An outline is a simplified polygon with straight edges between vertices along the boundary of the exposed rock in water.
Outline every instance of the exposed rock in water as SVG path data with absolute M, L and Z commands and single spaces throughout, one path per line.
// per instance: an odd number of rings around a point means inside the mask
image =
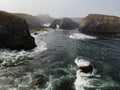
M 34 86 L 41 87 L 45 85 L 47 81 L 48 83 L 49 80 L 50 79 L 42 75 L 36 75 L 38 76 L 34 77 L 34 81 L 32 83 Z
M 35 31 L 34 35 L 38 35 L 37 31 L 36 33 Z
M 112 16 L 105 15 L 95 14 L 91 14 L 89 15 L 83 19 L 80 23 L 80 31 L 83 33 L 91 35 L 107 36 L 119 36 L 120 34 L 120 17 Z
M 53 29 L 57 28 L 58 24 L 60 29 L 70 30 L 75 29 L 79 27 L 79 24 L 75 22 L 71 19 L 67 18 L 62 18 L 64 19 L 58 19 L 54 20 L 50 26 L 50 28 L 55 28 Z
M 0 11 L 0 48 L 7 48 L 21 50 L 19 49 L 24 49 L 26 50 L 34 48 L 36 45 L 35 46 L 35 42 L 34 38 L 30 35 L 28 28 L 28 26 L 25 20 L 19 17 L 9 13 L 2 11 Z
M 87 66 L 78 67 L 80 68 L 81 72 L 86 73 L 92 73 L 93 69 L 93 66 L 90 64 Z

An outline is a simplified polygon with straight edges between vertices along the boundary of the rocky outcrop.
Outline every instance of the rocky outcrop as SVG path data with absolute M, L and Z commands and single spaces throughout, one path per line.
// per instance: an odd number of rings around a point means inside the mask
M 57 24 L 58 25 L 60 29 L 70 30 L 75 29 L 79 27 L 79 24 L 75 22 L 71 19 L 67 18 L 62 18 L 64 19 L 58 19 L 54 20 L 50 26 L 50 28 L 55 28 L 53 29 L 57 28 Z
M 25 50 L 34 48 L 36 46 L 35 43 L 34 39 L 30 34 L 28 28 L 28 26 L 25 20 L 15 15 L 2 11 L 0 11 L 0 48 L 7 48 L 20 50 L 21 49 L 25 49 Z
M 92 73 L 93 69 L 93 66 L 90 64 L 86 66 L 79 67 L 81 71 L 81 72 L 86 73 Z
M 80 31 L 83 33 L 91 35 L 95 35 L 110 36 L 116 36 L 120 35 L 120 17 L 112 16 L 105 15 L 95 14 L 91 14 L 89 15 L 83 19 L 80 23 Z

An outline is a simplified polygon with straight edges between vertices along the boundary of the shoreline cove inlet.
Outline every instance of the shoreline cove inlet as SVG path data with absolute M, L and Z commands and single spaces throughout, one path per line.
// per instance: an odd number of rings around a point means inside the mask
M 0 0 L 0 90 L 120 90 L 120 0 Z
M 35 39 L 36 43 L 38 47 L 35 48 L 29 51 L 25 51 L 23 50 L 19 51 L 6 49 L 1 49 L 0 52 L 1 52 L 0 56 L 1 60 L 3 60 L 1 64 L 0 76 L 0 90 L 112 90 L 111 87 L 114 90 L 119 90 L 120 86 L 119 81 L 119 74 L 114 73 L 117 72 L 119 73 L 119 64 L 120 64 L 118 60 L 120 58 L 118 49 L 120 49 L 119 45 L 117 44 L 116 46 L 116 43 L 120 43 L 120 39 L 118 38 L 115 39 L 111 38 L 103 39 L 99 39 L 96 37 L 91 36 L 79 33 L 78 30 L 72 30 L 70 31 L 57 29 L 57 30 L 52 29 L 48 31 L 38 31 L 36 36 L 34 32 L 32 35 Z M 91 69 L 89 65 L 92 65 L 92 69 Z M 89 73 L 84 73 L 86 71 Z M 81 67 L 85 67 L 83 68 L 79 68 Z M 88 69 L 83 70 L 86 68 Z

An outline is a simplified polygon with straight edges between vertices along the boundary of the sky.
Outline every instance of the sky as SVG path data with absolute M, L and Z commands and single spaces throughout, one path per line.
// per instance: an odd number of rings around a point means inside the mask
M 100 14 L 104 14 L 111 15 L 120 16 L 120 0 L 0 0 L 0 10 L 6 11 L 14 13 L 26 13 L 34 15 L 43 14 L 49 14 L 54 17 L 84 17 L 89 14 L 93 13 Z

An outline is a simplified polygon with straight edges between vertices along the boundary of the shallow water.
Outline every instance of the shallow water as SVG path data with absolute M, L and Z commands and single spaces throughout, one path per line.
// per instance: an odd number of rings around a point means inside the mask
M 0 63 L 1 67 L 0 74 L 0 80 L 3 82 L 0 82 L 0 90 L 75 90 L 73 89 L 80 90 L 120 90 L 120 60 L 119 62 L 120 56 L 120 39 L 116 38 L 106 38 L 102 39 L 95 37 L 82 34 L 77 30 L 66 31 L 57 29 L 58 30 L 52 30 L 51 28 L 51 30 L 43 32 L 37 32 L 38 34 L 37 35 L 31 34 L 36 38 L 36 42 L 38 46 L 34 49 L 29 51 L 26 51 L 22 50 L 18 52 L 18 51 L 5 50 L 5 49 L 0 50 Z M 96 75 L 93 77 L 89 77 L 89 75 L 85 76 L 83 76 L 78 79 L 77 76 L 81 76 L 79 74 L 77 75 L 78 68 L 76 64 L 74 62 L 76 58 L 78 58 L 91 63 L 97 71 Z M 37 77 L 38 77 L 41 75 L 47 78 L 47 81 L 42 85 L 38 87 L 33 84 Z M 76 89 L 75 81 L 79 82 L 78 83 L 78 87 Z M 11 71 L 9 73 L 5 73 L 9 71 Z M 20 73 L 25 73 L 23 74 Z

